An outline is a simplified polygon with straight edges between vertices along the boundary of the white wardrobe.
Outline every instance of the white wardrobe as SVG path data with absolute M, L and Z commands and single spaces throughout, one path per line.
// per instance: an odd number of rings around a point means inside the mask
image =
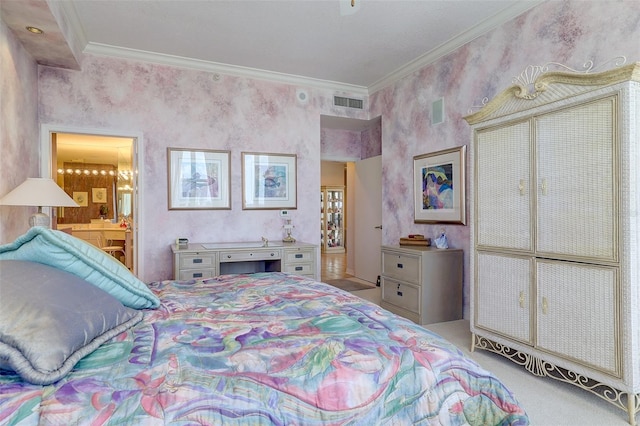
M 604 72 L 548 72 L 548 66 L 528 68 L 510 87 L 465 120 L 473 127 L 470 168 L 472 183 L 469 196 L 472 233 L 471 254 L 471 315 L 472 347 L 497 352 L 524 366 L 534 374 L 553 377 L 590 391 L 629 412 L 629 420 L 633 425 L 640 403 L 640 244 L 640 62 Z

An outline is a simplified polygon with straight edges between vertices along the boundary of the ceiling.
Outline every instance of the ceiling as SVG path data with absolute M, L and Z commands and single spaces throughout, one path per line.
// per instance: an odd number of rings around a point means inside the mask
M 509 1 L 481 0 L 354 0 L 355 6 L 351 7 L 351 0 L 232 0 L 60 0 L 50 5 L 44 0 L 1 0 L 0 5 L 3 19 L 40 64 L 76 68 L 81 65 L 81 52 L 131 58 L 209 70 L 221 73 L 244 74 L 294 83 L 338 88 L 368 94 L 417 69 L 536 5 L 541 1 L 513 0 Z M 45 34 L 39 37 L 25 32 L 27 24 L 45 29 Z M 65 39 L 70 45 L 66 59 L 60 45 Z

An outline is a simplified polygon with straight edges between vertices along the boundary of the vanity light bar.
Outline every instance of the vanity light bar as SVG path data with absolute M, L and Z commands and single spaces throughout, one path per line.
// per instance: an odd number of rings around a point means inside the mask
M 83 174 L 86 175 L 90 175 L 90 174 L 95 176 L 100 175 L 107 176 L 105 175 L 116 176 L 117 175 L 123 179 L 127 180 L 133 175 L 133 171 L 118 171 L 118 172 L 111 170 L 110 171 L 102 170 L 75 169 L 63 169 L 61 168 L 57 170 L 57 174 L 65 175 L 63 174 L 74 175 L 72 174 L 79 175 Z

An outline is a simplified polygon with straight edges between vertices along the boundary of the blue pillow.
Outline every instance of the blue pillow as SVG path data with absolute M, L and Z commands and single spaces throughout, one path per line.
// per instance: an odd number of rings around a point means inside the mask
M 0 369 L 13 371 L 29 383 L 46 385 L 58 381 L 69 373 L 78 361 L 104 343 L 142 320 L 144 313 L 127 307 L 105 292 L 70 273 L 39 263 L 14 260 L 0 260 L 0 291 L 3 295 L 0 299 Z
M 96 286 L 110 294 L 126 306 L 137 309 L 158 307 L 160 303 L 158 298 L 146 285 L 136 277 L 122 264 L 114 258 L 98 248 L 80 239 L 60 231 L 53 230 L 43 227 L 32 227 L 27 233 L 19 237 L 12 243 L 0 246 L 0 260 L 22 260 L 42 263 L 70 273 L 79 277 Z

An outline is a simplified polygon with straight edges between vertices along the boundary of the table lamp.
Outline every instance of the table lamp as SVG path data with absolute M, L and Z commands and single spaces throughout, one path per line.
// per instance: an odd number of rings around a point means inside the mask
M 27 178 L 27 180 L 0 199 L 0 205 L 23 206 L 38 206 L 38 212 L 32 215 L 29 219 L 30 226 L 39 226 L 50 227 L 50 220 L 49 216 L 42 212 L 42 207 L 79 207 L 79 205 L 61 188 L 51 179 L 45 178 Z

